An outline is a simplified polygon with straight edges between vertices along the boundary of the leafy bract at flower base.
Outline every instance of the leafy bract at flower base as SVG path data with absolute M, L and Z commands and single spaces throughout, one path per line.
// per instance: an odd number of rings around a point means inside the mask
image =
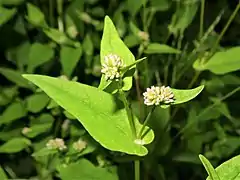
M 135 62 L 135 58 L 131 52 L 120 38 L 116 29 L 113 23 L 110 18 L 106 15 L 104 22 L 104 29 L 102 38 L 101 43 L 101 52 L 100 50 L 101 63 L 103 66 L 104 62 L 104 57 L 109 55 L 110 54 L 115 54 L 120 57 L 125 65 L 128 66 L 134 63 Z M 109 92 L 113 92 L 117 87 L 117 82 L 115 81 L 107 81 L 103 74 L 100 82 L 99 89 L 104 90 Z M 132 73 L 130 73 L 123 78 L 123 84 L 124 82 L 122 89 L 125 91 L 129 90 L 132 86 L 132 78 L 133 74 L 135 66 L 134 65 L 131 69 L 133 71 L 129 71 Z M 105 88 L 109 86 L 109 85 L 113 87 L 109 89 L 108 90 Z
M 148 151 L 143 145 L 137 144 L 134 141 L 127 116 L 125 109 L 118 109 L 119 102 L 112 95 L 94 87 L 79 83 L 70 81 L 64 81 L 64 80 L 46 76 L 36 75 L 23 75 L 23 77 L 29 80 L 40 88 L 57 103 L 78 119 L 93 138 L 97 141 L 104 147 L 110 150 L 124 152 L 124 153 L 142 156 L 146 155 Z M 149 130 L 147 134 L 143 139 L 143 144 L 148 144 L 153 140 L 154 136 L 153 131 Z M 135 125 L 138 132 L 142 127 L 135 116 Z

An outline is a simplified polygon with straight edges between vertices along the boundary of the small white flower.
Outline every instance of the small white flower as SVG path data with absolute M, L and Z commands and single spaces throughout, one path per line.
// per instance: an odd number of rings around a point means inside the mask
M 114 54 L 109 54 L 104 57 L 104 62 L 102 66 L 101 72 L 105 75 L 106 80 L 111 80 L 115 79 L 118 80 L 120 78 L 121 74 L 120 69 L 124 67 L 124 65 L 121 58 L 118 55 Z
M 164 103 L 166 103 L 166 104 L 174 102 L 174 95 L 169 86 L 165 87 L 166 86 L 162 86 L 161 89 L 161 94 L 163 94 L 164 98 Z
M 46 145 L 47 148 L 50 149 L 57 149 L 61 151 L 66 149 L 68 147 L 66 147 L 63 139 L 59 138 L 57 138 L 49 140 L 47 144 Z
M 73 147 L 76 151 L 80 152 L 84 149 L 86 148 L 87 144 L 86 142 L 80 139 L 79 140 L 73 143 Z
M 25 134 L 24 135 L 32 131 L 32 129 L 28 127 L 24 127 L 21 132 L 23 133 L 21 134 Z
M 155 105 L 159 105 L 161 103 L 165 103 L 165 104 L 174 102 L 174 95 L 171 90 L 170 87 L 167 87 L 163 86 L 159 87 L 151 86 L 151 88 L 147 88 L 147 91 L 143 93 L 144 99 L 144 104 L 148 105 L 146 106 Z

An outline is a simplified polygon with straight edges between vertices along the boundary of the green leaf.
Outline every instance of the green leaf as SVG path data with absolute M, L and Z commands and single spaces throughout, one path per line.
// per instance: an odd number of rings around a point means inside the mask
M 0 73 L 8 79 L 8 80 L 13 82 L 17 84 L 18 86 L 26 88 L 30 88 L 32 87 L 28 81 L 21 76 L 21 73 L 16 70 L 11 69 L 7 68 L 0 68 Z
M 66 33 L 67 33 L 69 37 L 74 38 L 76 38 L 77 34 L 78 36 L 78 31 L 76 26 L 72 18 L 67 13 L 65 17 L 66 23 Z
M 45 147 L 37 151 L 32 154 L 33 157 L 39 157 L 51 155 L 58 153 L 58 150 L 54 149 L 49 149 Z
M 40 124 L 52 124 L 54 121 L 54 117 L 49 113 L 50 114 L 46 113 L 40 113 L 42 114 L 35 119 L 32 119 L 31 122 L 31 126 L 34 126 Z
M 47 44 L 33 43 L 30 49 L 28 61 L 28 70 L 26 70 L 30 73 L 32 73 L 36 67 L 40 66 L 50 60 L 51 60 L 54 55 L 54 50 Z
M 124 43 L 130 48 L 134 47 L 140 44 L 141 42 L 140 38 L 135 35 L 132 34 L 127 36 L 124 38 Z
M 27 110 L 31 112 L 36 113 L 40 112 L 45 107 L 46 107 L 49 101 L 49 97 L 44 93 L 36 93 L 38 94 L 34 94 L 30 96 L 26 99 L 27 105 Z
M 48 131 L 51 127 L 51 124 L 40 124 L 32 126 L 31 125 L 29 132 L 25 133 L 24 135 L 29 138 L 34 138 L 39 135 L 43 133 Z
M 47 29 L 43 29 L 43 32 L 51 39 L 61 45 L 67 45 L 75 47 L 79 47 L 80 45 L 80 43 L 74 41 L 67 37 L 65 33 L 58 30 L 59 29 L 49 28 L 45 28 Z
M 229 160 L 223 163 L 219 166 L 216 169 L 216 171 L 219 177 L 221 177 L 221 180 L 238 180 L 240 177 L 240 165 L 239 167 L 240 161 L 240 155 L 236 156 Z M 207 179 L 207 180 L 211 180 L 209 176 Z
M 44 14 L 39 8 L 34 5 L 30 3 L 27 3 L 27 10 L 28 14 L 26 18 L 30 23 L 36 26 L 42 27 L 46 28 L 48 26 L 45 20 L 45 18 Z
M 97 88 L 75 82 L 70 81 L 66 81 L 61 79 L 38 75 L 24 75 L 24 77 L 32 82 L 38 86 L 44 91 L 52 98 L 61 106 L 78 119 L 93 138 L 99 142 L 104 147 L 113 151 L 117 151 L 124 152 L 130 154 L 134 154 L 142 156 L 147 154 L 147 149 L 143 146 L 135 143 L 132 134 L 127 117 L 126 111 L 124 109 L 116 110 L 117 106 L 116 99 L 110 94 L 102 91 Z M 144 137 L 143 141 L 147 144 L 153 140 L 154 136 L 153 132 L 149 130 L 149 133 Z M 136 118 L 135 119 L 136 128 L 139 132 L 141 126 Z
M 206 170 L 211 178 L 211 180 L 220 180 L 219 176 L 211 164 L 203 155 L 199 155 L 199 157 Z
M 0 26 L 7 22 L 9 20 L 14 16 L 17 11 L 16 8 L 12 8 L 12 9 L 5 8 L 1 6 L 0 7 L 0 14 L 1 12 L 0 17 Z
M 16 86 L 9 86 L 11 87 L 6 87 L 2 89 L 1 88 L 0 97 L 0 106 L 4 106 L 11 102 L 12 100 L 17 94 L 18 93 L 17 88 Z
M 174 34 L 175 34 L 179 31 L 182 32 L 190 25 L 194 18 L 197 12 L 199 3 L 197 2 L 199 1 L 190 1 L 190 3 L 181 3 L 181 5 L 174 14 L 172 18 L 171 24 L 169 26 L 169 31 Z
M 7 5 L 18 5 L 22 4 L 25 0 L 0 0 L 0 4 Z
M 198 87 L 193 89 L 188 89 L 184 90 L 176 89 L 171 88 L 172 91 L 174 95 L 175 101 L 171 104 L 175 105 L 173 104 L 179 104 L 184 103 L 191 100 L 197 96 L 197 95 L 201 93 L 201 92 L 204 88 L 204 86 L 202 85 Z
M 73 71 L 81 57 L 82 53 L 82 47 L 80 46 L 77 48 L 65 46 L 62 46 L 60 52 L 60 61 L 63 69 L 63 73 L 68 77 L 71 77 L 71 75 Z
M 171 2 L 172 1 L 166 0 L 150 0 L 150 3 L 152 7 L 153 8 L 159 11 L 165 11 L 169 9 Z
M 1 166 L 0 167 L 0 179 L 3 180 L 7 180 L 8 178 Z
M 0 117 L 0 124 L 8 124 L 15 120 L 19 119 L 25 116 L 26 116 L 27 112 L 22 102 L 13 102 L 13 103 L 9 105 Z
M 18 137 L 14 138 L 8 141 L 1 146 L 0 147 L 0 153 L 14 153 L 19 152 L 31 145 L 31 141 L 25 138 L 21 138 Z
M 146 51 L 145 49 L 144 53 L 149 54 L 161 54 L 166 53 L 173 54 L 171 53 L 177 54 L 181 53 L 181 51 L 173 48 L 169 46 L 164 44 L 152 43 L 148 45 Z
M 220 52 L 215 53 L 209 60 L 205 63 L 199 59 L 194 63 L 193 67 L 198 70 L 208 70 L 216 74 L 220 75 L 240 70 L 240 47 L 234 47 L 227 50 Z
M 126 7 L 127 7 L 130 14 L 134 17 L 138 12 L 143 5 L 143 4 L 147 2 L 144 0 L 135 1 L 137 0 L 127 0 L 127 2 Z
M 104 22 L 104 30 L 101 43 L 101 49 L 100 53 L 101 59 L 101 64 L 105 63 L 104 62 L 104 56 L 105 56 L 111 53 L 120 56 L 123 61 L 123 63 L 127 66 L 135 62 L 135 59 L 132 53 L 131 52 L 123 42 L 120 38 L 113 23 L 109 17 L 107 16 L 106 15 Z M 125 77 L 123 80 L 124 84 L 123 86 L 123 90 L 125 91 L 129 90 L 132 86 L 132 77 L 130 77 L 134 74 L 130 74 L 129 77 Z M 103 89 L 106 88 L 109 83 L 108 82 L 103 75 L 100 82 L 99 89 Z M 135 67 L 131 68 L 134 69 Z
M 61 165 L 57 170 L 58 170 L 60 178 L 63 180 L 77 179 L 86 180 L 94 179 L 95 180 L 118 180 L 118 178 L 117 173 L 113 173 L 107 170 L 106 168 L 96 167 L 89 161 L 85 159 L 80 159 L 78 162 L 70 164 L 66 166 Z

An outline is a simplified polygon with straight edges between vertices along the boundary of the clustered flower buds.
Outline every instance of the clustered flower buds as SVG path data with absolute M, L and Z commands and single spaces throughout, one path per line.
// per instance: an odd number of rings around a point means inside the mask
M 148 33 L 143 31 L 139 31 L 138 34 L 139 37 L 144 41 L 149 41 L 149 34 Z
M 151 88 L 147 88 L 147 91 L 143 93 L 144 99 L 144 104 L 148 105 L 146 106 L 155 105 L 160 105 L 158 104 L 162 103 L 166 104 L 174 102 L 174 95 L 169 86 L 165 87 L 165 86 L 158 87 L 154 86 L 151 86 Z
M 47 148 L 50 149 L 57 149 L 61 151 L 66 149 L 68 147 L 66 147 L 63 139 L 59 138 L 57 138 L 49 140 L 47 144 L 46 145 Z
M 21 134 L 25 134 L 24 135 L 32 131 L 32 129 L 28 127 L 24 127 L 21 132 L 23 133 Z
M 86 142 L 80 139 L 79 140 L 73 143 L 73 147 L 76 151 L 80 152 L 86 148 L 87 144 Z
M 104 57 L 104 62 L 102 66 L 101 72 L 105 75 L 106 80 L 114 80 L 112 79 L 118 80 L 120 77 L 121 73 L 120 69 L 124 67 L 123 61 L 122 60 L 118 55 L 114 54 L 109 54 Z

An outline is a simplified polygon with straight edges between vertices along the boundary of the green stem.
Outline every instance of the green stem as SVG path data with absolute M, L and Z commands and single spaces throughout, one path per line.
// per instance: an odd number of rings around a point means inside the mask
M 129 123 L 132 133 L 133 138 L 135 141 L 136 137 L 136 130 L 133 117 L 132 112 L 130 108 L 126 97 L 124 92 L 120 87 L 119 90 L 119 94 L 122 101 L 126 110 L 128 118 Z
M 139 139 L 141 139 L 143 132 L 146 126 L 149 121 L 152 114 L 155 108 L 155 107 L 154 105 L 148 114 L 141 128 L 137 137 Z
M 53 0 L 49 0 L 49 16 L 50 26 L 53 27 L 54 25 L 54 1 Z
M 200 22 L 200 27 L 199 38 L 200 40 L 203 35 L 203 30 L 204 26 L 203 28 L 204 20 L 204 12 L 205 4 L 205 0 L 201 0 L 201 7 Z
M 139 160 L 135 160 L 134 163 L 134 168 L 135 176 L 135 180 L 140 180 L 140 161 Z
M 63 0 L 57 0 L 57 11 L 59 16 L 58 17 L 58 27 L 59 31 L 64 32 L 64 25 L 62 16 L 63 14 Z M 53 0 L 49 0 L 51 1 Z
M 220 42 L 223 36 L 229 27 L 233 20 L 237 14 L 238 10 L 239 12 L 240 6 L 240 2 L 239 2 L 234 11 L 231 15 L 223 29 L 218 37 L 218 38 L 215 43 L 213 47 L 211 52 L 214 53 L 216 50 L 218 46 L 218 45 Z

